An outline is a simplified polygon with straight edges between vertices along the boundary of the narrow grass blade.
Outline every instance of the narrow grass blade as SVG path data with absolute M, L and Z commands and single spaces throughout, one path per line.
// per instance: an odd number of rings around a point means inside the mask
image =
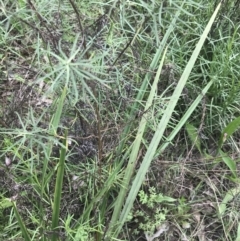
M 17 209 L 16 204 L 15 202 L 12 202 L 14 211 L 15 214 L 20 228 L 25 241 L 31 241 L 31 239 L 24 223 Z
M 59 162 L 57 171 L 57 175 L 55 188 L 54 199 L 53 207 L 52 226 L 52 231 L 56 231 L 55 230 L 58 226 L 59 219 L 60 205 L 61 196 L 63 179 L 64 175 L 64 169 L 66 153 L 68 147 L 67 144 L 67 131 L 66 129 L 65 136 L 65 137 L 63 141 L 63 145 L 64 145 L 61 149 Z M 58 236 L 54 232 L 53 236 L 52 241 L 56 241 Z
M 52 120 L 50 124 L 50 129 L 52 129 L 54 134 L 58 133 L 57 132 L 57 129 L 59 125 L 61 116 L 64 103 L 65 98 L 66 98 L 67 89 L 66 85 L 63 90 L 62 94 L 59 100 L 58 100 L 56 112 L 54 114 Z
M 158 149 L 156 153 L 156 155 L 159 155 L 159 153 L 163 152 L 165 149 L 174 138 L 180 130 L 184 125 L 202 99 L 203 97 L 207 92 L 212 85 L 213 83 L 212 79 L 205 87 L 202 91 L 202 92 L 195 100 L 191 105 L 179 122 L 174 129 L 166 139 L 166 140 Z
M 66 86 L 65 86 L 62 92 L 62 94 L 58 101 L 58 103 L 56 111 L 53 116 L 50 126 L 50 130 L 55 136 L 57 133 L 57 129 L 59 125 L 63 107 L 65 98 L 66 98 L 67 88 Z M 49 141 L 48 144 L 48 145 L 45 151 L 45 156 L 43 164 L 42 173 L 41 193 L 41 198 L 43 199 L 44 194 L 47 181 L 46 175 L 48 167 L 49 160 L 51 156 L 53 145 L 53 141 Z M 44 211 L 42 203 L 40 203 L 40 212 L 42 215 L 42 222 L 44 222 L 43 218 L 44 214 Z
M 221 3 L 220 3 L 215 10 L 198 42 L 194 51 L 184 71 L 174 92 L 159 124 L 151 142 L 138 172 L 134 180 L 121 214 L 118 225 L 118 230 L 116 234 L 117 235 L 125 222 L 130 211 L 136 198 L 138 192 L 144 180 L 146 173 L 155 154 L 160 141 L 166 128 L 168 124 L 177 102 L 179 98 L 189 76 L 199 54 L 205 40 L 209 32 L 219 10 Z
M 226 126 L 222 132 L 221 136 L 219 140 L 218 148 L 218 152 L 219 152 L 223 144 L 233 133 L 239 129 L 240 125 L 240 117 L 238 117 L 235 119 Z

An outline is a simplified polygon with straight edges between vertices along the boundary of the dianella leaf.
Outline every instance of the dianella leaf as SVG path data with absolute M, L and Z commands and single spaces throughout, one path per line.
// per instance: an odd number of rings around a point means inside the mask
M 126 201 L 119 219 L 118 225 L 118 229 L 115 235 L 117 235 L 121 229 L 126 220 L 136 198 L 140 188 L 145 178 L 145 176 L 153 159 L 160 141 L 162 138 L 165 130 L 168 125 L 173 112 L 176 105 L 181 95 L 183 89 L 185 85 L 193 67 L 197 59 L 201 49 L 205 41 L 215 19 L 220 8 L 221 2 L 217 7 L 209 21 L 194 50 L 190 59 L 187 64 L 181 77 L 178 83 L 166 109 L 159 124 L 146 153 L 144 157 L 141 165 L 132 184 L 132 186 L 127 197 Z
M 165 49 L 163 56 L 153 83 L 151 87 L 151 91 L 150 93 L 144 109 L 145 114 L 142 116 L 138 131 L 136 135 L 136 137 L 132 147 L 130 156 L 123 180 L 122 187 L 119 194 L 116 202 L 115 207 L 110 224 L 111 228 L 117 220 L 121 211 L 121 208 L 128 190 L 127 188 L 129 185 L 132 175 L 134 171 L 134 167 L 136 166 L 138 152 L 139 152 L 141 141 L 142 143 L 142 138 L 147 122 L 146 113 L 152 104 L 155 95 L 157 90 L 157 86 L 164 61 L 165 56 L 167 51 L 167 49 Z
M 67 130 L 66 130 L 62 148 L 61 147 L 60 157 L 57 169 L 57 175 L 55 188 L 54 199 L 53 207 L 52 224 L 52 231 L 56 231 L 54 230 L 58 227 L 60 208 L 60 204 L 61 198 L 62 188 L 64 173 L 65 160 L 66 156 L 66 152 L 68 148 L 67 134 Z M 54 233 L 53 236 L 52 241 L 58 240 L 57 239 L 57 233 Z

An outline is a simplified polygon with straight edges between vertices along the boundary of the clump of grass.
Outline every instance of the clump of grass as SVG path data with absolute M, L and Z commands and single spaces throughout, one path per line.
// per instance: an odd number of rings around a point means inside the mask
M 128 219 L 130 214 L 146 207 L 142 200 L 147 197 L 149 213 L 153 215 L 145 220 L 145 227 L 152 227 L 151 234 L 143 236 L 149 240 L 164 234 L 167 240 L 176 231 L 178 240 L 183 237 L 203 240 L 207 235 L 207 223 L 202 216 L 207 217 L 222 228 L 221 233 L 213 224 L 209 237 L 213 239 L 233 239 L 237 234 L 238 215 L 233 216 L 233 208 L 228 208 L 230 214 L 226 216 L 226 206 L 238 193 L 234 185 L 238 183 L 237 165 L 231 155 L 238 149 L 234 138 L 238 133 L 238 57 L 238 34 L 237 19 L 231 7 L 226 11 L 214 2 L 199 1 L 127 2 L 114 1 L 112 5 L 104 2 L 83 1 L 79 3 L 69 0 L 62 3 L 57 2 L 9 1 L 2 3 L 0 47 L 2 51 L 1 102 L 0 113 L 2 156 L 8 164 L 1 164 L 1 211 L 8 219 L 1 233 L 2 237 L 11 239 L 24 237 L 25 240 L 126 240 L 139 238 L 141 223 L 135 220 L 135 228 Z M 167 204 L 153 202 L 156 193 L 162 193 L 163 197 L 168 198 Z M 160 216 L 171 224 L 159 227 L 156 218 Z M 209 206 L 214 208 L 207 213 L 202 210 Z M 218 10 L 225 15 L 224 20 L 217 14 Z M 212 197 L 203 197 L 202 193 L 210 193 Z M 230 22 L 229 32 L 224 29 Z M 145 189 L 144 194 L 139 193 L 140 188 Z M 157 209 L 168 211 L 156 213 Z M 212 218 L 218 212 L 218 218 Z M 197 236 L 194 227 L 199 231 Z M 205 135 L 207 139 L 199 138 Z

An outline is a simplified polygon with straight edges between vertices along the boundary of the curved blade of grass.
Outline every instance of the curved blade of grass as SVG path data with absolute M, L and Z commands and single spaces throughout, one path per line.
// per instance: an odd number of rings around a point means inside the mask
M 16 204 L 15 202 L 12 202 L 13 207 L 14 211 L 15 214 L 20 228 L 24 239 L 26 241 L 31 241 L 31 239 L 24 223 L 17 209 Z
M 240 123 L 240 117 L 238 117 L 235 119 L 226 126 L 222 132 L 221 136 L 219 140 L 218 149 L 218 154 L 223 144 L 226 140 L 227 139 L 238 129 L 239 129 Z
M 66 152 L 68 148 L 67 135 L 67 129 L 65 132 L 65 136 L 63 140 L 63 145 L 64 145 L 61 149 L 59 162 L 57 171 L 57 175 L 55 188 L 54 199 L 53 207 L 52 224 L 52 231 L 54 231 L 58 226 L 59 219 L 60 205 L 61 195 L 62 191 L 62 187 L 64 172 L 64 168 L 65 162 Z M 58 237 L 57 233 L 53 232 L 53 236 L 52 241 L 56 241 Z
M 147 113 L 146 113 L 151 106 L 153 102 L 153 100 L 157 90 L 157 86 L 161 72 L 165 57 L 167 49 L 167 47 L 165 50 L 161 61 L 157 72 L 153 83 L 151 87 L 151 91 L 149 95 L 148 99 L 146 103 L 143 116 L 142 116 L 138 131 L 134 142 L 128 163 L 123 180 L 122 186 L 116 202 L 114 210 L 110 224 L 110 227 L 114 227 L 113 226 L 117 221 L 119 217 L 124 200 L 127 193 L 129 184 L 135 167 L 137 162 L 137 157 L 140 147 L 141 141 L 142 143 L 142 138 L 147 122 L 147 116 L 146 118 Z
M 237 179 L 237 169 L 236 162 L 225 153 L 224 152 L 220 150 L 220 152 L 219 152 L 221 156 L 222 160 L 228 167 L 232 173 L 235 179 L 236 177 Z
M 127 198 L 122 212 L 118 223 L 118 227 L 117 231 L 114 235 L 118 235 L 118 234 L 126 220 L 135 200 L 139 190 L 145 177 L 146 173 L 155 154 L 158 145 L 168 124 L 177 102 L 179 98 L 189 76 L 193 67 L 202 47 L 205 40 L 210 30 L 218 12 L 220 8 L 221 4 L 220 2 L 219 4 L 214 12 L 207 25 L 197 44 L 187 65 L 184 70 L 184 71 L 174 92 L 159 124 L 151 142 L 138 172 L 134 180 L 130 191 Z

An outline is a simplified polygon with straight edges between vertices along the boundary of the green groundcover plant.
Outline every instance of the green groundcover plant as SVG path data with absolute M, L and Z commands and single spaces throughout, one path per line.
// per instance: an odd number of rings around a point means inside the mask
M 0 122 L 1 157 L 3 161 L 1 165 L 0 239 L 9 240 L 130 240 L 143 233 L 144 240 L 152 240 L 166 234 L 175 228 L 179 233 L 179 239 L 192 240 L 204 240 L 205 234 L 189 231 L 195 222 L 200 230 L 204 229 L 199 217 L 203 214 L 196 207 L 199 201 L 194 198 L 198 192 L 211 193 L 210 206 L 214 206 L 214 213 L 223 230 L 217 240 L 239 240 L 238 214 L 236 206 L 228 207 L 239 195 L 238 160 L 232 155 L 238 148 L 234 138 L 238 136 L 239 118 L 238 47 L 239 33 L 233 9 L 234 1 L 228 1 L 228 18 L 223 11 L 224 2 L 188 1 L 85 1 L 12 1 L 1 2 L 0 25 L 1 84 L 6 86 L 1 93 Z M 181 156 L 188 156 L 179 164 L 185 166 L 178 169 L 178 161 L 172 162 L 166 173 L 163 165 L 158 166 L 158 172 L 164 171 L 166 180 L 169 173 L 190 169 L 184 165 L 192 153 L 199 159 L 207 160 L 206 172 L 190 180 L 190 195 L 171 193 L 167 189 L 159 191 L 152 183 L 146 184 L 147 180 L 157 160 L 164 154 L 168 160 Z M 221 181 L 225 185 L 221 188 L 215 185 L 216 181 L 209 178 L 208 171 L 224 170 Z M 171 153 L 171 146 L 184 136 L 186 144 L 181 141 L 175 153 Z M 225 30 L 226 21 L 230 23 L 229 28 Z M 186 153 L 187 143 L 192 147 Z M 195 185 L 197 177 L 199 179 L 194 190 L 191 185 Z M 130 227 L 134 221 L 138 227 Z M 225 16 L 223 21 L 219 13 Z M 176 223 L 174 228 L 169 223 Z

